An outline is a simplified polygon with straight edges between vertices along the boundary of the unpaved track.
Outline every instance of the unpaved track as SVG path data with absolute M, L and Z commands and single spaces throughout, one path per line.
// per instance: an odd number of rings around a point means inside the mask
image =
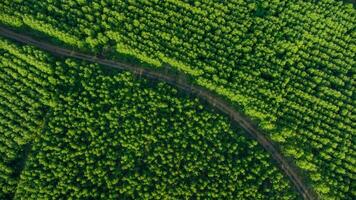
M 97 63 L 122 70 L 126 70 L 140 76 L 169 83 L 186 92 L 197 96 L 230 117 L 232 121 L 236 123 L 244 129 L 246 130 L 247 134 L 258 142 L 265 150 L 269 152 L 280 168 L 290 180 L 303 198 L 308 200 L 317 199 L 316 195 L 305 183 L 299 170 L 291 163 L 286 160 L 270 140 L 245 116 L 234 109 L 228 102 L 217 95 L 199 86 L 193 85 L 186 79 L 184 74 L 174 74 L 165 72 L 162 70 L 152 69 L 146 68 L 131 64 L 99 58 L 95 56 L 86 54 L 52 45 L 46 42 L 36 40 L 31 37 L 21 33 L 17 33 L 6 28 L 0 26 L 0 35 L 17 41 L 23 43 L 35 46 L 39 48 L 53 53 L 57 55 L 75 58 Z

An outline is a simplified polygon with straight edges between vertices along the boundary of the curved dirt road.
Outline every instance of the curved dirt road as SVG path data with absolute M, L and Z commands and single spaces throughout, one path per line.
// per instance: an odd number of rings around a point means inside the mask
M 290 180 L 303 198 L 308 200 L 317 199 L 317 196 L 305 183 L 298 168 L 286 160 L 269 139 L 245 116 L 235 110 L 227 101 L 207 90 L 199 86 L 193 85 L 187 81 L 184 74 L 181 73 L 177 74 L 170 74 L 161 70 L 145 68 L 136 65 L 99 58 L 98 57 L 70 50 L 53 45 L 46 42 L 36 40 L 31 37 L 21 33 L 16 33 L 13 31 L 0 26 L 0 35 L 17 41 L 23 43 L 35 46 L 39 48 L 53 53 L 57 55 L 75 58 L 88 61 L 115 68 L 132 72 L 134 74 L 152 79 L 166 82 L 186 92 L 194 95 L 216 108 L 226 115 L 230 116 L 231 120 L 246 130 L 247 134 L 258 142 L 266 151 L 270 153 L 272 157 L 281 169 Z

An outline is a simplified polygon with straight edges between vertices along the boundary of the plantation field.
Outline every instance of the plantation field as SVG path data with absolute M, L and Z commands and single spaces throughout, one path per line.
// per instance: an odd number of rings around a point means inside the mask
M 69 46 L 103 55 L 114 54 L 131 57 L 158 68 L 167 63 L 174 68 L 192 76 L 195 83 L 205 87 L 223 96 L 256 121 L 269 137 L 281 146 L 284 153 L 291 158 L 303 170 L 321 199 L 353 199 L 356 195 L 355 181 L 356 167 L 355 131 L 355 59 L 356 43 L 355 36 L 356 12 L 351 4 L 344 4 L 340 1 L 328 0 L 313 1 L 309 0 L 290 1 L 284 0 L 252 1 L 233 0 L 223 3 L 219 1 L 179 1 L 175 0 L 163 1 L 110 1 L 106 0 L 80 1 L 13 1 L 5 0 L 0 3 L 0 21 L 4 24 L 23 29 L 30 29 L 40 32 Z M 63 118 L 72 118 L 70 114 Z
M 181 93 L 167 84 L 145 80 L 128 73 L 109 71 L 101 66 L 71 59 L 54 57 L 30 46 L 22 45 L 0 38 L 1 111 L 0 148 L 3 155 L 0 161 L 0 199 L 142 199 L 189 198 L 206 199 L 210 198 L 237 199 L 298 199 L 289 182 L 270 160 L 270 156 L 254 141 L 246 137 L 243 130 L 230 124 L 228 119 L 194 98 Z
M 16 189 L 19 174 L 23 168 L 24 162 L 31 147 L 30 146 L 35 136 L 40 133 L 43 125 L 43 119 L 44 115 L 47 111 L 47 106 L 50 102 L 50 97 L 53 92 L 53 85 L 48 82 L 52 79 L 53 71 L 49 68 L 47 63 L 43 64 L 43 57 L 35 57 L 27 56 L 28 53 L 35 53 L 37 52 L 27 46 L 21 49 L 10 47 L 7 41 L 0 39 L 0 154 L 0 199 L 8 199 Z

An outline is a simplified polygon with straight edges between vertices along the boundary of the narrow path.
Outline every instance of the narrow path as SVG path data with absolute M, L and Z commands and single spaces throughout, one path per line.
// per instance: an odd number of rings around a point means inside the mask
M 269 152 L 280 168 L 290 180 L 303 198 L 308 200 L 317 199 L 316 195 L 307 185 L 303 179 L 300 172 L 296 166 L 289 162 L 282 155 L 270 140 L 245 116 L 237 111 L 224 99 L 202 87 L 194 85 L 188 82 L 185 75 L 181 73 L 175 75 L 155 69 L 144 68 L 136 65 L 99 58 L 98 57 L 70 50 L 53 45 L 46 42 L 36 40 L 29 36 L 27 36 L 21 33 L 17 33 L 6 28 L 0 26 L 0 35 L 17 41 L 23 43 L 35 46 L 39 48 L 53 53 L 57 55 L 75 58 L 83 60 L 97 63 L 122 70 L 126 70 L 131 72 L 134 74 L 148 78 L 165 82 L 175 86 L 180 89 L 190 94 L 192 94 L 207 102 L 225 114 L 230 116 L 231 120 L 246 130 L 247 134 L 261 144 L 264 149 Z

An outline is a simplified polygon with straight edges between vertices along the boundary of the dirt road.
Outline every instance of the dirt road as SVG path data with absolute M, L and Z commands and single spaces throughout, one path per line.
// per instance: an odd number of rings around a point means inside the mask
M 217 95 L 200 86 L 192 85 L 185 77 L 186 77 L 183 73 L 174 74 L 155 69 L 150 69 L 127 63 L 99 58 L 95 56 L 82 53 L 70 50 L 41 41 L 35 39 L 22 33 L 17 33 L 6 28 L 0 26 L 0 35 L 17 41 L 26 44 L 32 45 L 49 52 L 51 52 L 57 55 L 75 58 L 88 61 L 115 68 L 132 72 L 134 74 L 141 76 L 141 75 L 147 78 L 166 82 L 188 93 L 192 94 L 205 101 L 231 118 L 232 122 L 236 123 L 244 129 L 246 130 L 247 134 L 258 142 L 266 151 L 270 153 L 272 157 L 281 169 L 290 180 L 303 198 L 308 200 L 317 199 L 316 195 L 305 183 L 298 168 L 291 163 L 284 157 L 282 155 L 272 142 L 266 137 L 264 133 L 257 128 L 248 118 L 234 109 L 228 102 Z

